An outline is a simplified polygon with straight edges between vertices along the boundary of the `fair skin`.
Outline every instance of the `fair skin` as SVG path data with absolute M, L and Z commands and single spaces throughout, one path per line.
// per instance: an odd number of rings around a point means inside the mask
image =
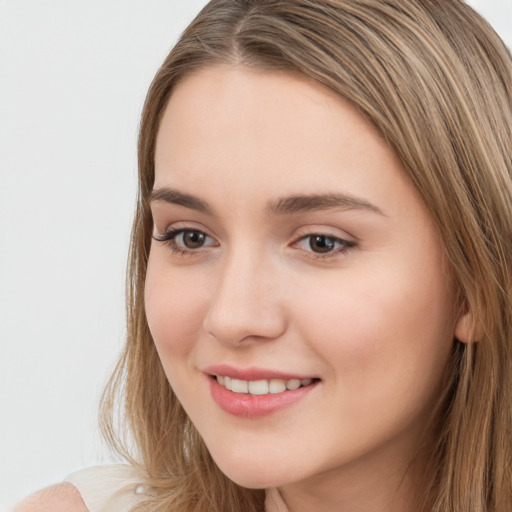
M 171 385 L 223 473 L 241 485 L 254 488 L 278 487 L 291 512 L 316 510 L 331 511 L 399 512 L 409 510 L 422 468 L 421 462 L 411 466 L 437 396 L 455 335 L 464 340 L 467 319 L 455 313 L 456 291 L 433 221 L 391 148 L 352 106 L 321 85 L 289 74 L 218 65 L 205 68 L 184 79 L 173 93 L 164 114 L 157 139 L 153 202 L 154 236 L 149 259 L 145 296 L 148 322 L 164 368 Z M 231 375 L 242 381 L 270 379 L 276 372 L 314 380 L 300 397 L 263 415 L 239 394 L 221 390 L 223 377 Z
M 14 508 L 13 512 L 89 512 L 77 489 L 71 484 L 65 483 L 52 486 L 42 490 L 35 494 L 28 497 Z
M 318 510 L 325 512 L 409 512 L 422 472 L 421 456 L 412 465 L 438 394 L 454 336 L 465 341 L 470 324 L 467 316 L 457 316 L 455 287 L 432 219 L 393 151 L 352 106 L 319 84 L 290 74 L 219 65 L 202 69 L 184 79 L 174 91 L 162 119 L 156 146 L 156 177 L 151 205 L 154 225 L 145 292 L 148 322 L 168 380 L 223 473 L 241 485 L 254 488 L 278 487 L 290 512 Z M 263 415 L 246 394 L 221 389 L 215 375 L 230 372 L 240 377 L 254 373 L 261 381 L 277 372 L 313 380 L 302 389 L 276 393 L 278 406 Z M 68 510 L 84 511 L 73 490 L 66 487 Z M 212 395 L 212 388 L 224 397 L 221 405 Z M 298 398 L 287 403 L 286 393 L 297 393 Z M 33 505 L 31 512 L 47 510 Z M 257 398 L 265 405 L 268 395 Z

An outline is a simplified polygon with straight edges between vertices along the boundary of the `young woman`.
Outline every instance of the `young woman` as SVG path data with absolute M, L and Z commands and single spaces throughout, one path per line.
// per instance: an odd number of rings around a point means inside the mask
M 142 120 L 139 147 L 140 191 L 132 239 L 128 297 L 128 337 L 126 348 L 103 400 L 105 435 L 130 465 L 87 469 L 18 510 L 41 510 L 61 504 L 66 510 L 209 511 L 509 512 L 512 508 L 511 448 L 512 301 L 512 62 L 509 52 L 488 24 L 460 0 L 212 0 L 187 29 L 158 72 L 148 94 Z

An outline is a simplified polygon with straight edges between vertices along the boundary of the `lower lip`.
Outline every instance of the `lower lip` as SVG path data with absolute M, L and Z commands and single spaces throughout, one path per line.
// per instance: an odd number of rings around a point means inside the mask
M 234 393 L 218 383 L 215 378 L 209 377 L 210 383 L 210 391 L 215 402 L 226 412 L 235 416 L 247 418 L 255 418 L 265 416 L 292 405 L 299 401 L 311 392 L 317 386 L 318 380 L 309 385 L 300 388 L 279 393 L 262 395 L 255 395 L 239 393 Z

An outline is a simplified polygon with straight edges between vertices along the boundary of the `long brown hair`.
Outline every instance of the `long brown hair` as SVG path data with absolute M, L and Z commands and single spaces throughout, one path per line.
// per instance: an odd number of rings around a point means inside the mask
M 155 142 L 162 114 L 176 83 L 199 68 L 219 63 L 288 71 L 309 76 L 351 102 L 385 137 L 422 196 L 438 228 L 460 291 L 461 306 L 472 313 L 476 343 L 454 342 L 453 355 L 442 403 L 441 418 L 428 475 L 420 492 L 418 510 L 465 512 L 510 512 L 512 508 L 512 142 L 512 60 L 506 47 L 488 24 L 461 0 L 212 0 L 188 27 L 159 70 L 147 95 L 141 123 L 139 145 L 139 193 L 131 243 L 127 287 L 128 337 L 126 347 L 103 398 L 103 424 L 105 435 L 117 451 L 146 471 L 151 491 L 147 501 L 138 510 L 246 512 L 263 510 L 263 491 L 242 489 L 224 476 L 216 466 L 169 385 L 156 352 L 145 317 L 143 291 L 152 227 L 148 198 L 153 186 Z

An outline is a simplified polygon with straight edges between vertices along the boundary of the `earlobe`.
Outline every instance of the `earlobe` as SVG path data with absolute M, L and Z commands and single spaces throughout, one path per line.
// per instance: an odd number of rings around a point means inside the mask
M 471 311 L 467 310 L 461 312 L 456 322 L 454 331 L 454 335 L 456 339 L 464 343 L 473 343 L 478 341 L 481 339 L 482 335 L 481 329 L 476 324 L 475 319 Z

